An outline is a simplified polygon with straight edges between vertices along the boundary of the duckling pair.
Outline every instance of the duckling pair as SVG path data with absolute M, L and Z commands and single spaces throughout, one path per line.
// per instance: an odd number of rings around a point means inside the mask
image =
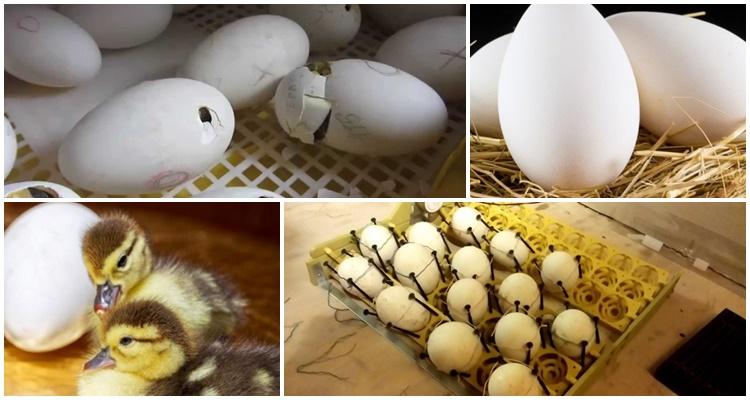
M 83 241 L 83 258 L 91 280 L 97 287 L 93 310 L 101 319 L 95 330 L 103 350 L 86 364 L 86 370 L 79 381 L 79 393 L 84 394 L 245 394 L 278 394 L 278 350 L 252 345 L 232 345 L 219 339 L 230 334 L 243 318 L 245 301 L 229 284 L 213 274 L 170 259 L 154 260 L 144 231 L 131 219 L 123 215 L 114 215 L 102 219 L 85 234 Z M 259 382 L 256 386 L 236 382 Z M 206 378 L 196 380 L 193 372 Z

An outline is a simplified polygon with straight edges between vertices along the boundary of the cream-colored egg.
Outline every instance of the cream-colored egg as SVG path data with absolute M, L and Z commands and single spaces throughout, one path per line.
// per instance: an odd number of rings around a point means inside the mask
M 542 263 L 541 272 L 541 276 L 546 288 L 552 292 L 558 293 L 562 293 L 561 285 L 569 295 L 571 291 L 575 286 L 579 279 L 579 265 L 575 258 L 568 253 L 563 251 L 554 251 L 545 257 Z
M 347 45 L 359 31 L 362 16 L 359 5 L 343 4 L 272 4 L 269 8 L 270 13 L 288 18 L 299 24 L 306 32 L 310 41 L 310 50 L 316 52 L 336 50 L 336 48 Z
M 388 286 L 385 282 L 383 276 L 374 265 L 365 258 L 360 256 L 353 256 L 345 259 L 338 265 L 337 272 L 340 278 L 341 285 L 350 293 L 359 297 L 363 297 L 362 293 L 357 288 L 357 287 L 366 293 L 372 299 L 378 296 L 380 292 Z M 352 278 L 353 285 L 347 281 Z
M 517 266 L 523 266 L 527 260 L 530 252 L 528 248 L 519 237 L 517 232 L 509 230 L 503 230 L 494 235 L 490 242 L 490 252 L 493 257 L 493 261 L 505 269 L 515 271 Z
M 451 268 L 456 271 L 459 278 L 472 278 L 478 280 L 481 284 L 485 284 L 489 282 L 491 278 L 491 267 L 489 259 L 485 253 L 479 248 L 472 246 L 464 246 L 454 253 L 451 260 Z
M 393 258 L 393 265 L 400 283 L 413 289 L 418 290 L 420 286 L 424 292 L 428 294 L 435 290 L 440 280 L 440 275 L 439 266 L 436 262 L 431 249 L 423 245 L 416 243 L 406 243 L 397 250 Z M 414 274 L 416 280 L 419 284 L 419 287 L 410 276 Z
M 4 9 L 4 65 L 5 71 L 20 79 L 33 84 L 52 87 L 70 87 L 77 86 L 93 78 L 99 71 L 101 64 L 101 54 L 95 42 L 90 35 L 70 19 L 59 13 L 46 7 L 26 5 L 7 5 Z
M 617 35 L 627 53 L 637 79 L 640 101 L 641 125 L 658 137 L 671 128 L 670 133 L 680 133 L 670 137 L 669 142 L 680 145 L 707 145 L 706 135 L 713 144 L 732 133 L 746 121 L 746 42 L 732 32 L 697 18 L 657 12 L 626 12 L 608 17 L 607 21 Z M 699 123 L 706 136 L 694 124 L 691 118 Z
M 153 40 L 165 30 L 171 20 L 173 12 L 172 5 L 166 4 L 64 4 L 57 7 L 58 11 L 74 21 L 93 37 L 99 47 L 103 49 L 120 49 L 134 47 Z
M 220 161 L 229 145 L 234 131 L 234 115 L 227 99 L 217 90 L 201 82 L 187 79 L 172 78 L 141 83 L 124 91 L 100 104 L 81 119 L 66 137 L 59 151 L 58 161 L 61 173 L 74 185 L 94 192 L 106 194 L 137 194 L 154 192 L 173 187 L 199 175 Z
M 505 54 L 498 82 L 498 109 L 503 136 L 513 159 L 528 178 L 546 189 L 584 189 L 610 183 L 622 172 L 633 152 L 639 128 L 639 102 L 636 82 L 626 53 L 616 36 L 599 12 L 589 4 L 536 4 L 529 7 L 517 25 Z
M 439 260 L 442 260 L 446 252 L 446 247 L 441 234 L 435 226 L 427 222 L 417 222 L 411 226 L 406 230 L 405 235 L 408 241 L 424 245 L 437 252 L 437 256 Z
M 390 323 L 398 328 L 413 332 L 418 331 L 424 328 L 430 319 L 430 313 L 421 305 L 417 303 L 414 299 L 410 299 L 411 294 L 423 302 L 427 302 L 419 293 L 412 289 L 402 286 L 394 285 L 386 288 L 381 292 L 375 300 L 376 312 L 380 320 L 384 323 Z
M 480 213 L 472 207 L 459 207 L 454 212 L 451 218 L 450 226 L 453 233 L 463 244 L 467 244 L 476 245 L 474 238 L 481 242 L 483 236 L 487 234 L 489 230 L 479 218 L 481 217 Z M 471 228 L 471 233 L 469 232 L 469 228 Z
M 395 239 L 389 229 L 381 225 L 372 224 L 365 227 L 360 234 L 359 239 L 359 245 L 361 252 L 365 257 L 373 259 L 376 263 L 386 263 L 392 260 L 398 247 Z
M 595 342 L 595 326 L 591 318 L 585 313 L 579 310 L 573 309 L 569 309 L 562 312 L 556 316 L 552 324 L 551 330 L 553 342 L 557 350 L 566 355 L 576 360 L 580 358 L 583 340 L 587 342 L 586 347 L 586 353 Z
M 92 300 L 96 294 L 86 272 L 81 251 L 82 238 L 86 230 L 98 220 L 98 216 L 86 207 L 75 203 L 45 203 L 34 207 L 17 217 L 5 231 L 4 244 L 4 268 L 5 272 L 4 309 L 5 337 L 15 346 L 28 352 L 44 352 L 59 349 L 75 341 L 90 329 Z
M 446 301 L 451 318 L 456 321 L 472 323 L 474 325 L 478 324 L 486 315 L 488 310 L 488 298 L 486 290 L 482 283 L 474 279 L 466 278 L 457 281 L 452 284 L 448 291 Z M 468 317 L 471 313 L 471 322 Z
M 512 310 L 516 309 L 516 301 L 518 301 L 518 306 L 519 310 L 527 309 L 528 313 L 534 315 L 539 311 L 540 303 L 540 292 L 537 284 L 532 277 L 524 273 L 513 273 L 506 277 L 498 287 L 498 295 L 501 307 L 503 311 Z
M 452 371 L 463 372 L 470 372 L 479 362 L 483 351 L 481 342 L 479 337 L 472 326 L 462 322 L 446 322 L 436 327 L 428 338 L 427 345 L 427 349 L 428 355 L 433 364 L 441 371 L 448 373 Z
M 536 377 L 528 366 L 520 363 L 510 362 L 500 366 L 493 371 L 489 378 L 487 386 L 487 391 L 490 396 L 542 396 L 544 393 Z
M 435 144 L 446 130 L 447 122 L 447 108 L 438 94 L 426 84 L 408 73 L 387 65 L 373 61 L 354 59 L 317 63 L 296 69 L 281 81 L 274 97 L 275 112 L 280 125 L 287 134 L 307 144 L 322 144 L 344 152 L 368 156 L 393 156 L 417 152 Z
M 80 198 L 75 192 L 68 188 L 59 184 L 41 181 L 28 181 L 9 184 L 4 186 L 4 192 L 5 198 Z
M 473 54 L 470 59 L 470 94 L 471 108 L 470 113 L 471 125 L 479 134 L 487 136 L 500 137 L 501 133 L 498 111 L 498 81 L 503 59 L 512 34 L 507 34 L 488 43 Z
M 11 172 L 15 162 L 17 153 L 17 140 L 15 131 L 7 118 L 4 118 L 4 177 L 8 178 L 7 177 Z
M 438 17 L 454 15 L 463 15 L 464 11 L 464 4 L 369 4 L 364 6 L 364 11 L 365 17 L 371 19 L 382 29 L 387 33 L 394 32 L 421 21 Z
M 512 312 L 503 316 L 497 323 L 495 327 L 494 334 L 495 343 L 499 349 L 504 359 L 525 362 L 528 353 L 532 359 L 541 347 L 541 337 L 539 332 L 539 328 L 534 319 L 523 313 L 517 312 Z
M 309 53 L 309 41 L 305 32 L 297 23 L 286 18 L 274 15 L 257 15 L 240 19 L 219 28 L 197 46 L 180 69 L 179 75 L 184 77 L 201 81 L 213 86 L 223 93 L 235 109 L 264 105 L 272 98 L 277 85 L 290 72 L 306 63 Z

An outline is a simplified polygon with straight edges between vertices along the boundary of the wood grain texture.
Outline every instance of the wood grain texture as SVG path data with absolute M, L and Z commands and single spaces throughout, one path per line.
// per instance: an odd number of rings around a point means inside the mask
M 237 331 L 237 338 L 248 338 L 271 344 L 279 344 L 280 293 L 279 284 L 279 203 L 165 203 L 86 203 L 88 207 L 100 214 L 117 210 L 126 212 L 137 220 L 149 235 L 156 254 L 175 256 L 184 261 L 198 265 L 226 276 L 249 300 L 246 310 L 247 322 Z M 88 340 L 83 338 L 74 343 L 54 352 L 35 354 L 21 351 L 5 340 L 5 395 L 75 395 L 77 376 L 88 353 Z M 30 203 L 4 203 L 6 228 L 15 218 L 34 204 Z

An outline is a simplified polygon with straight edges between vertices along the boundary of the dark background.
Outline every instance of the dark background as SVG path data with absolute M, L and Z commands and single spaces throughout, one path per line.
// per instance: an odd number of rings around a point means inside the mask
M 711 5 L 699 4 L 677 5 L 642 4 L 626 4 L 616 5 L 594 5 L 601 14 L 605 17 L 618 13 L 632 11 L 651 11 L 684 14 L 703 11 L 707 14 L 700 19 L 720 26 L 734 33 L 745 40 L 746 36 L 745 4 L 731 5 Z M 477 41 L 471 48 L 472 54 L 489 42 L 500 36 L 512 32 L 528 5 L 511 5 L 471 5 L 470 42 Z

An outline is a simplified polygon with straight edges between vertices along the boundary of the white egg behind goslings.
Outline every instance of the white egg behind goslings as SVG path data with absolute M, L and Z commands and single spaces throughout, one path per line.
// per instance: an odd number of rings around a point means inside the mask
M 67 17 L 46 7 L 25 5 L 5 5 L 4 10 L 4 67 L 6 72 L 20 79 L 33 84 L 51 87 L 73 87 L 79 85 L 95 77 L 101 66 L 101 53 L 96 43 L 88 33 Z
M 380 62 L 400 69 L 413 75 L 421 80 L 437 91 L 446 103 L 463 103 L 465 96 L 466 54 L 466 18 L 462 16 L 446 16 L 427 20 L 416 23 L 397 32 L 385 41 L 378 50 L 375 59 Z
M 626 54 L 615 34 L 600 14 L 590 5 L 531 5 L 524 14 L 516 28 L 505 55 L 498 82 L 498 105 L 501 128 L 512 157 L 525 175 L 544 188 L 581 189 L 607 184 L 621 173 L 631 156 L 637 137 L 639 122 L 639 106 L 636 82 Z
M 86 273 L 81 250 L 83 236 L 86 230 L 98 220 L 98 216 L 86 207 L 73 203 L 46 203 L 34 207 L 17 217 L 5 231 L 4 244 L 4 268 L 5 272 L 4 315 L 5 337 L 16 347 L 28 352 L 45 352 L 61 348 L 75 341 L 91 328 L 91 302 L 95 295 L 95 290 Z
M 498 82 L 503 59 L 512 34 L 506 34 L 485 45 L 473 54 L 470 59 L 470 80 L 471 128 L 476 130 L 479 134 L 487 136 L 500 137 L 501 133 L 498 111 Z
M 284 76 L 307 62 L 309 51 L 309 41 L 304 30 L 292 20 L 277 15 L 257 15 L 240 19 L 223 26 L 214 32 L 195 48 L 181 68 L 179 76 L 201 81 L 213 86 L 225 95 L 235 110 L 255 106 L 263 105 L 272 98 L 277 85 Z
M 669 138 L 670 143 L 680 145 L 707 145 L 706 138 L 690 119 L 688 115 L 697 121 L 713 144 L 733 132 L 746 121 L 746 42 L 736 35 L 720 27 L 696 18 L 672 14 L 652 12 L 628 12 L 609 16 L 607 20 L 627 52 L 637 80 L 640 99 L 641 125 L 655 135 L 660 136 L 671 127 L 670 132 L 682 132 Z M 745 139 L 743 134 L 736 139 Z
M 11 172 L 15 162 L 17 153 L 17 140 L 15 131 L 7 118 L 4 118 L 4 177 L 6 178 Z
M 392 33 L 416 23 L 425 20 L 444 16 L 459 15 L 464 15 L 465 4 L 369 4 L 364 6 L 364 13 L 366 18 L 370 18 L 379 27 L 387 33 Z
M 306 32 L 310 41 L 310 51 L 315 52 L 331 51 L 339 47 L 347 45 L 356 35 L 359 31 L 362 16 L 359 5 L 339 4 L 316 5 L 312 4 L 272 4 L 269 8 L 269 13 L 291 19 L 300 25 Z
M 63 4 L 58 7 L 58 11 L 70 18 L 91 35 L 101 49 L 120 49 L 134 47 L 149 42 L 161 34 L 167 27 L 171 20 L 173 11 L 172 5 L 164 4 Z

